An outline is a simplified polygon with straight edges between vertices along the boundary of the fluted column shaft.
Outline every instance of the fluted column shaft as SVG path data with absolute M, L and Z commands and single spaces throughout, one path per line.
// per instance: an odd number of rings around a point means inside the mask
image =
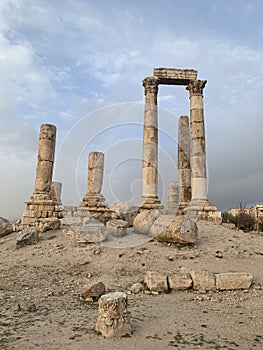
M 178 124 L 178 170 L 179 192 L 179 210 L 182 210 L 189 206 L 191 199 L 191 178 L 190 155 L 190 139 L 189 120 L 188 116 L 180 116 Z
M 153 77 L 148 77 L 143 80 L 143 84 L 145 91 L 144 125 L 143 144 L 143 152 L 142 175 L 142 207 L 151 208 L 157 207 L 160 203 L 157 193 L 158 187 L 158 118 L 157 105 L 158 83 L 158 79 Z
M 205 80 L 196 80 L 190 82 L 187 88 L 190 94 L 190 153 L 191 175 L 192 199 L 192 204 L 197 201 L 206 201 L 207 197 L 207 187 L 206 164 L 206 156 L 205 133 L 204 119 L 203 100 L 203 90 L 207 81 Z

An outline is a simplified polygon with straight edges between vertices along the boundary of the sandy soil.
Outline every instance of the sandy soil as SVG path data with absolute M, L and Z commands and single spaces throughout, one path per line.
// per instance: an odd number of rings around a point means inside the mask
M 150 241 L 131 247 L 116 248 L 94 244 L 83 247 L 76 246 L 74 239 L 62 230 L 43 234 L 41 241 L 36 245 L 15 249 L 16 233 L 0 239 L 0 349 L 75 349 L 140 349 L 144 350 L 167 349 L 263 349 L 263 236 L 256 234 L 230 230 L 224 227 L 205 222 L 199 222 L 199 237 L 195 246 L 180 248 Z M 147 270 L 167 273 L 180 270 L 207 270 L 215 272 L 226 272 L 231 271 L 252 272 L 254 276 L 253 287 L 248 291 L 213 292 L 201 294 L 194 291 L 152 295 L 143 293 L 128 296 L 130 317 L 133 333 L 131 337 L 114 340 L 106 340 L 94 331 L 98 312 L 98 302 L 88 303 L 80 300 L 79 294 L 84 284 L 101 281 L 106 285 L 107 291 L 126 291 L 131 284 L 142 281 Z M 92 273 L 91 279 L 86 278 L 87 273 Z

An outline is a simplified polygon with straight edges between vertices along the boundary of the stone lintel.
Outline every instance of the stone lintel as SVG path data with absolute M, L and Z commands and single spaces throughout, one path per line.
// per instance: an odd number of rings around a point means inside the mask
M 153 73 L 154 77 L 158 78 L 159 80 L 158 84 L 175 85 L 187 85 L 192 81 L 197 79 L 197 71 L 192 69 L 186 69 L 166 68 L 154 68 Z

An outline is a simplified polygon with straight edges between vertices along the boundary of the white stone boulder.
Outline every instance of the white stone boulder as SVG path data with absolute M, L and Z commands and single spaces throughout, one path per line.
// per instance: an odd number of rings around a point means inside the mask
M 158 209 L 154 209 L 152 210 L 144 210 L 136 216 L 133 222 L 133 226 L 138 232 L 148 234 L 150 233 L 150 230 L 154 223 L 160 215 L 160 211 Z
M 196 242 L 198 230 L 195 220 L 192 219 L 186 216 L 180 215 L 182 216 L 177 216 L 170 222 L 168 226 L 165 226 L 169 220 L 165 215 L 163 218 L 163 230 L 161 230 L 162 225 L 161 224 L 162 216 L 158 223 L 158 228 L 161 232 L 160 231 L 155 237 L 155 239 L 161 242 L 165 242 L 174 243 L 182 245 L 194 244 Z M 157 228 L 156 230 L 155 232 L 157 232 Z
M 122 219 L 128 222 L 129 226 L 131 226 L 133 225 L 133 221 L 135 217 L 138 213 L 138 207 L 132 206 L 122 201 L 116 201 L 111 204 L 110 209 L 112 212 L 111 217 L 112 215 L 112 219 Z

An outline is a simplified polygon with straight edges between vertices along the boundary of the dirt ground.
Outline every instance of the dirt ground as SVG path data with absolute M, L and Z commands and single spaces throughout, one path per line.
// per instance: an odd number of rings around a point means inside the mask
M 3 237 L 0 242 L 0 349 L 62 349 L 66 350 L 101 349 L 126 349 L 153 350 L 178 348 L 179 349 L 263 349 L 263 236 L 255 233 L 245 233 L 241 231 L 234 231 L 219 225 L 202 221 L 198 223 L 199 237 L 195 246 L 180 248 L 175 246 L 149 241 L 139 244 L 140 240 L 132 247 L 121 247 L 123 242 L 119 238 L 120 248 L 92 244 L 83 247 L 77 246 L 73 237 L 62 230 L 44 233 L 38 244 L 15 250 L 16 233 Z M 113 340 L 107 340 L 96 333 L 95 328 L 98 312 L 98 302 L 88 303 L 81 300 L 79 295 L 84 284 L 101 281 L 106 285 L 107 291 L 127 291 L 130 284 L 143 281 L 145 271 L 155 271 L 165 273 L 173 272 L 180 270 L 206 270 L 214 272 L 251 272 L 254 276 L 253 285 L 249 290 L 241 291 L 215 292 L 203 294 L 193 291 L 152 295 L 144 293 L 128 296 L 130 317 L 133 333 L 130 337 Z M 88 273 L 93 275 L 87 280 Z M 145 240 L 142 235 L 141 242 Z

